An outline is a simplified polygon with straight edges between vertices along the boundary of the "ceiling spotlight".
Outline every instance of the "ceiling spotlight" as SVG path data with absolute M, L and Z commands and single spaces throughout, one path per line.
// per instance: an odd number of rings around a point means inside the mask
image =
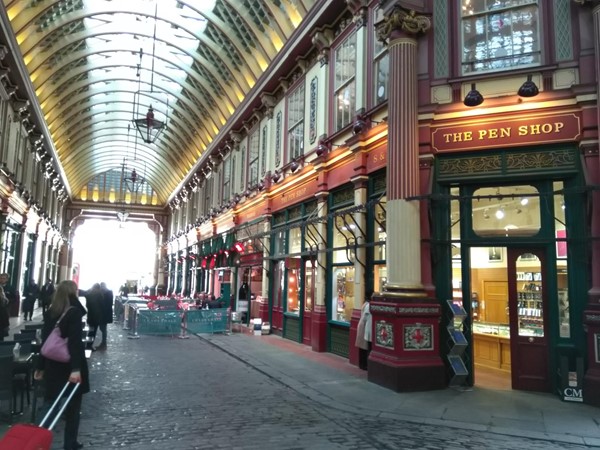
M 532 74 L 528 74 L 527 79 L 519 89 L 518 92 L 518 96 L 527 98 L 536 96 L 539 94 L 539 90 L 536 84 L 532 80 Z
M 524 197 L 520 199 L 520 204 L 523 206 L 525 206 L 529 203 L 529 199 L 526 197 Z
M 472 107 L 478 106 L 483 103 L 484 99 L 482 95 L 476 88 L 476 83 L 471 83 L 471 89 L 465 98 L 463 102 L 465 106 Z
M 495 212 L 495 217 L 500 220 L 501 218 L 502 220 L 505 216 L 504 210 L 502 207 Z

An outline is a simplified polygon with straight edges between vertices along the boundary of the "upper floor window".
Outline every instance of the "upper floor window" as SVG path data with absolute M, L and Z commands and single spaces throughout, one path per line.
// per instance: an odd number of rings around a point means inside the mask
M 334 76 L 334 101 L 335 109 L 334 113 L 335 125 L 335 131 L 338 131 L 351 123 L 356 111 L 356 33 L 352 33 L 339 45 L 335 51 Z
M 378 40 L 376 29 L 373 29 L 373 53 L 374 57 L 373 64 L 373 106 L 380 104 L 388 99 L 389 59 L 387 47 L 384 43 Z M 381 9 L 377 8 L 375 12 L 375 19 L 372 23 L 378 23 L 383 20 L 384 17 Z
M 288 147 L 289 159 L 292 160 L 302 155 L 304 150 L 304 122 L 305 100 L 305 94 L 304 83 L 300 83 L 302 84 L 292 92 L 288 98 Z
M 461 0 L 463 53 L 462 58 L 462 74 L 512 69 L 516 66 L 523 66 L 540 65 L 541 57 L 539 33 L 539 9 L 538 0 Z
M 259 180 L 259 150 L 260 152 L 259 143 L 259 130 L 258 128 L 250 135 L 249 140 L 248 163 L 248 186 L 252 187 L 257 185 Z

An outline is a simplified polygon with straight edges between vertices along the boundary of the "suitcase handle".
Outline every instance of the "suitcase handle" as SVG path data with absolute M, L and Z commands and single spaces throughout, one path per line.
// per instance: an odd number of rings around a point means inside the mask
M 50 430 L 52 430 L 64 411 L 77 390 L 80 384 L 81 383 L 76 383 L 74 386 L 65 402 L 62 405 L 59 411 L 56 415 L 54 419 L 48 428 Z M 43 427 L 45 423 L 50 416 L 58 405 L 60 401 L 68 387 L 71 384 L 68 380 L 61 392 L 48 411 L 40 423 L 40 427 Z

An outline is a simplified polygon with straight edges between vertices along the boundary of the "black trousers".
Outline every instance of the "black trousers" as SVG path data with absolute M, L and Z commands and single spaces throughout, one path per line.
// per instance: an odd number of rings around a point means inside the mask
M 369 354 L 371 350 L 371 342 L 368 342 L 368 349 L 365 349 L 359 348 L 359 357 L 358 364 L 359 368 L 363 370 L 367 370 L 368 368 L 368 360 Z

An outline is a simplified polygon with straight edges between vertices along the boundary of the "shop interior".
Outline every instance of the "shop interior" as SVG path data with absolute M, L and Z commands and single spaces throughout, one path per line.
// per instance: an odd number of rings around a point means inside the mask
M 472 324 L 472 354 L 474 370 L 474 382 L 476 386 L 498 389 L 512 389 L 511 374 L 511 345 L 511 339 L 543 339 L 547 329 L 544 325 L 546 301 L 558 301 L 560 336 L 569 336 L 569 312 L 567 282 L 566 237 L 564 222 L 564 202 L 562 196 L 554 194 L 554 205 L 556 237 L 556 284 L 558 295 L 543 295 L 546 288 L 543 274 L 547 272 L 542 261 L 526 248 L 515 253 L 506 246 L 469 246 L 468 251 L 468 271 L 465 275 L 462 258 L 466 256 L 459 239 L 459 201 L 454 202 L 452 210 L 453 226 L 452 279 L 453 302 L 465 307 Z M 488 241 L 501 236 L 534 236 L 540 229 L 540 197 L 533 186 L 515 186 L 476 189 L 472 204 L 473 232 Z M 509 279 L 515 280 L 512 291 L 509 287 Z M 471 298 L 468 306 L 464 301 L 465 295 Z M 555 183 L 555 190 L 562 187 L 561 183 Z M 515 259 L 513 266 L 508 262 L 511 257 Z

